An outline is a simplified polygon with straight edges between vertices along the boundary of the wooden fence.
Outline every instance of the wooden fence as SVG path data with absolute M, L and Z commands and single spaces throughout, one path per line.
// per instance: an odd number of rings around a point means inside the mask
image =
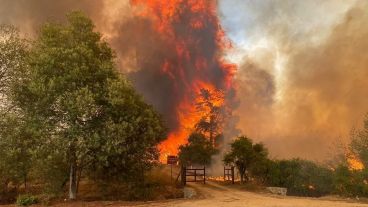
M 228 168 L 225 165 L 224 170 L 224 181 L 231 181 L 232 183 L 233 185 L 235 181 L 234 181 L 235 179 L 234 168 L 233 166 Z
M 206 169 L 205 167 L 201 168 L 187 168 L 184 166 L 183 165 L 181 172 L 181 180 L 183 185 L 186 185 L 187 182 L 203 182 L 205 185 L 206 181 Z M 192 179 L 187 179 L 188 177 Z

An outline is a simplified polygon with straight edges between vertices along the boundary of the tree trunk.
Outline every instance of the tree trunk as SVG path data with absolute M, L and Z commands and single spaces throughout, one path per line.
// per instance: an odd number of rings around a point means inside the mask
M 239 170 L 240 175 L 241 179 L 241 183 L 244 184 L 246 180 L 246 174 L 245 176 L 246 172 L 246 168 L 241 167 Z
M 210 138 L 210 141 L 213 147 L 215 147 L 215 141 L 213 136 L 214 136 L 213 122 L 213 118 L 214 117 L 210 116 L 210 136 L 209 134 Z
M 76 164 L 75 162 L 71 162 L 70 166 L 70 170 L 69 185 L 69 198 L 70 200 L 74 200 L 76 199 L 77 189 L 77 183 L 76 168 Z
M 215 141 L 213 137 L 213 133 L 211 131 L 210 136 L 210 140 L 212 147 L 215 147 Z
M 27 175 L 24 175 L 24 182 L 25 192 L 27 192 Z
M 77 178 L 76 181 L 77 179 L 76 187 L 76 191 L 78 194 L 79 184 L 81 179 L 82 173 L 82 168 L 81 167 L 77 168 L 79 169 L 77 172 L 78 176 L 77 174 Z
M 69 182 L 69 199 L 71 200 L 75 200 L 77 196 L 77 163 L 76 159 L 77 159 L 75 146 L 73 142 L 70 143 L 69 152 L 70 153 L 69 156 L 70 169 Z
M 8 186 L 10 181 L 7 179 L 6 179 L 3 184 L 3 188 L 1 190 L 0 188 L 0 193 L 4 192 L 4 193 L 8 192 Z

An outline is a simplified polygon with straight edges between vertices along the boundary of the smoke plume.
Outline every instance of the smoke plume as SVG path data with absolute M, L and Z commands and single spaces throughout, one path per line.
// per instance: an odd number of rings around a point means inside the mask
M 164 2 L 160 0 L 133 0 L 127 3 L 116 3 L 119 1 L 97 1 L 92 3 L 85 1 L 78 2 L 68 1 L 59 2 L 57 6 L 47 1 L 37 0 L 23 4 L 8 1 L 6 6 L 11 7 L 13 11 L 28 11 L 23 14 L 7 14 L 5 19 L 15 24 L 20 23 L 22 19 L 28 19 L 27 25 L 32 28 L 51 17 L 57 20 L 68 10 L 80 9 L 87 12 L 95 22 L 99 30 L 103 33 L 117 53 L 120 68 L 129 78 L 137 89 L 144 97 L 150 103 L 163 115 L 170 131 L 169 137 L 161 146 L 163 153 L 176 154 L 178 146 L 185 143 L 190 132 L 194 126 L 208 111 L 198 111 L 196 104 L 203 88 L 211 94 L 220 91 L 227 99 L 215 104 L 221 105 L 225 103 L 231 107 L 234 97 L 234 90 L 232 82 L 236 66 L 228 63 L 222 58 L 224 51 L 229 45 L 219 22 L 217 11 L 217 2 L 208 0 L 188 1 L 172 1 Z M 117 4 L 121 12 L 113 12 Z
M 48 20 L 63 21 L 66 13 L 73 10 L 81 10 L 87 13 L 96 24 L 97 28 L 110 43 L 116 52 L 121 70 L 130 78 L 139 92 L 163 114 L 171 131 L 177 131 L 183 127 L 183 116 L 187 116 L 191 109 L 190 105 L 196 98 L 196 88 L 205 87 L 226 91 L 227 100 L 226 104 L 231 108 L 237 108 L 232 119 L 227 124 L 229 129 L 236 125 L 247 135 L 266 144 L 273 156 L 280 158 L 297 156 L 313 159 L 326 159 L 330 154 L 329 149 L 342 137 L 347 137 L 351 128 L 359 125 L 368 109 L 368 98 L 367 94 L 368 82 L 368 38 L 368 5 L 366 1 L 313 0 L 307 1 L 275 0 L 253 1 L 249 0 L 183 1 L 182 5 L 172 3 L 172 8 L 176 8 L 174 16 L 170 16 L 170 12 L 164 13 L 158 9 L 161 1 L 134 1 L 100 0 L 59 1 L 41 0 L 0 0 L 0 23 L 9 23 L 18 26 L 24 33 L 33 34 L 41 24 Z M 226 56 L 238 62 L 239 67 L 236 76 L 237 95 L 232 84 L 234 66 L 228 65 L 223 57 L 227 49 L 224 29 L 233 41 L 234 50 Z M 229 130 L 224 132 L 231 138 L 241 132 Z M 194 7 L 187 2 L 200 3 Z M 222 14 L 218 16 L 217 5 Z M 234 101 L 236 94 L 240 102 Z M 194 122 L 191 118 L 185 122 Z
M 265 143 L 271 149 L 271 154 L 277 157 L 293 157 L 298 156 L 311 159 L 328 159 L 338 139 L 347 138 L 352 127 L 358 127 L 368 109 L 367 82 L 368 72 L 368 42 L 367 38 L 368 30 L 368 17 L 367 13 L 368 5 L 367 1 L 360 1 L 352 5 L 335 1 L 327 1 L 321 5 L 315 1 L 298 2 L 294 1 L 274 1 L 268 5 L 254 5 L 249 7 L 259 7 L 255 15 L 257 24 L 252 27 L 253 31 L 248 31 L 240 34 L 248 34 L 250 40 L 255 42 L 242 58 L 237 77 L 239 88 L 240 106 L 237 111 L 240 118 L 238 126 L 250 136 Z M 235 38 L 239 38 L 239 33 L 235 35 Z

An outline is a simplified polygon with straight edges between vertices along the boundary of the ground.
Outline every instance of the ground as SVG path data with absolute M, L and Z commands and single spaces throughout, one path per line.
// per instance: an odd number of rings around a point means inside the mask
M 96 207 L 100 206 L 119 207 L 127 206 L 148 207 L 216 207 L 214 206 L 223 207 L 298 207 L 364 207 L 362 206 L 368 207 L 368 203 L 358 203 L 356 199 L 347 200 L 328 198 L 308 198 L 285 196 L 278 196 L 265 193 L 259 193 L 249 192 L 228 186 L 221 185 L 214 182 L 207 182 L 207 184 L 190 184 L 189 186 L 199 192 L 199 196 L 197 198 L 187 199 L 181 199 L 164 201 L 150 202 L 74 202 L 72 203 L 68 202 L 52 205 L 55 207 Z M 13 207 L 15 205 L 9 205 Z

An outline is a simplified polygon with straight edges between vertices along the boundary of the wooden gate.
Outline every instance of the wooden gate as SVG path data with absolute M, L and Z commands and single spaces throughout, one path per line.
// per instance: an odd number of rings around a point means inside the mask
M 205 167 L 201 168 L 187 168 L 183 166 L 181 172 L 181 180 L 183 185 L 186 185 L 187 182 L 203 182 L 205 185 L 206 181 L 206 171 Z M 188 177 L 192 179 L 187 179 Z
M 231 181 L 233 185 L 234 183 L 234 176 L 235 178 L 234 172 L 234 168 L 233 166 L 228 168 L 225 165 L 224 168 L 224 181 Z

